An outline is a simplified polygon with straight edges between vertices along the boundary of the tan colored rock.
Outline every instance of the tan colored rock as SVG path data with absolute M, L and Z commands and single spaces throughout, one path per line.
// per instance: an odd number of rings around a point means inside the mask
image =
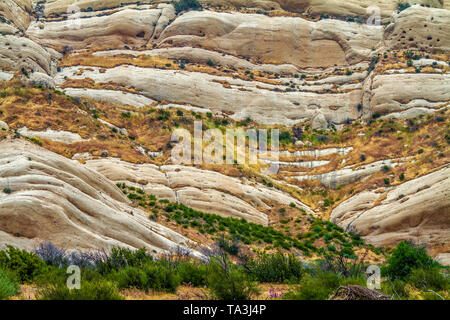
M 52 14 L 62 14 L 67 13 L 68 8 L 75 5 L 83 11 L 87 11 L 90 7 L 95 11 L 100 11 L 106 9 L 119 8 L 121 5 L 134 4 L 138 1 L 132 0 L 47 0 L 45 6 L 45 10 L 44 12 L 46 16 Z M 140 4 L 147 4 L 157 2 L 168 2 L 164 0 L 140 0 Z
M 428 108 L 432 110 L 437 106 L 444 104 L 450 100 L 450 74 L 421 74 L 406 74 L 378 75 L 371 79 L 367 79 L 370 83 L 370 91 L 365 91 L 363 99 L 363 109 L 366 114 L 365 117 L 369 117 L 374 113 L 384 114 L 397 113 L 412 108 Z
M 191 11 L 180 16 L 164 30 L 161 36 L 161 46 L 200 46 L 222 51 L 234 55 L 238 55 L 269 63 L 281 64 L 286 63 L 297 65 L 301 67 L 323 67 L 353 64 L 368 58 L 373 48 L 379 47 L 382 36 L 382 27 L 364 25 L 329 19 L 313 22 L 308 21 L 301 18 L 269 17 L 264 15 L 233 13 L 220 13 L 208 11 Z
M 0 36 L 0 66 L 11 68 L 16 70 L 20 70 L 23 67 L 29 71 L 32 70 L 43 73 L 50 74 L 51 70 L 51 55 L 47 50 L 38 44 L 27 38 L 10 35 Z
M 428 52 L 432 52 L 436 50 L 446 52 L 450 51 L 450 10 L 420 7 L 416 5 L 401 12 L 393 15 L 391 24 L 385 28 L 384 37 L 387 48 L 395 50 L 402 49 L 417 49 L 424 50 Z
M 50 241 L 58 246 L 70 249 L 92 250 L 109 249 L 115 246 L 134 248 L 146 247 L 150 252 L 165 253 L 176 250 L 177 246 L 193 245 L 191 241 L 179 234 L 148 219 L 148 214 L 129 205 L 129 201 L 113 183 L 100 174 L 83 166 L 76 161 L 67 159 L 23 140 L 16 139 L 0 141 L 0 169 L 2 173 L 0 180 L 0 189 L 9 188 L 11 193 L 0 193 L 0 244 L 9 244 L 30 250 L 42 241 Z M 196 255 L 201 255 L 194 251 Z
M 78 133 L 74 133 L 66 131 L 53 130 L 49 128 L 45 131 L 39 131 L 29 130 L 26 126 L 17 130 L 17 132 L 24 136 L 29 137 L 36 137 L 51 140 L 51 141 L 60 142 L 68 144 L 75 143 L 75 142 L 88 141 L 82 138 Z
M 232 178 L 216 172 L 198 169 L 191 167 L 174 165 L 158 167 L 148 164 L 139 165 L 127 163 L 116 159 L 99 159 L 87 161 L 87 166 L 103 174 L 114 182 L 125 183 L 142 189 L 161 198 L 180 203 L 198 210 L 227 217 L 243 218 L 251 222 L 267 225 L 268 221 L 267 216 L 258 209 L 261 208 L 270 208 L 270 203 L 278 203 L 284 205 L 295 204 L 309 213 L 313 213 L 308 207 L 290 196 L 276 189 L 271 189 L 259 184 L 248 184 L 237 178 Z
M 301 121 L 311 119 L 320 112 L 331 122 L 338 123 L 343 123 L 348 119 L 356 119 L 359 115 L 356 107 L 361 100 L 361 90 L 355 90 L 345 93 L 334 94 L 330 93 L 321 94 L 310 92 L 283 92 L 284 86 L 266 85 L 267 89 L 258 88 L 258 83 L 225 77 L 209 75 L 204 73 L 181 70 L 170 70 L 143 68 L 125 65 L 109 69 L 102 73 L 96 68 L 84 71 L 82 75 L 77 74 L 80 67 L 65 68 L 55 76 L 55 83 L 60 84 L 65 82 L 65 77 L 76 79 L 90 78 L 97 82 L 106 83 L 110 82 L 137 89 L 140 93 L 148 98 L 159 101 L 165 100 L 181 102 L 192 105 L 209 109 L 216 113 L 227 111 L 232 112 L 231 119 L 242 120 L 250 117 L 257 122 L 271 124 L 276 123 L 292 125 Z M 231 84 L 231 88 L 226 88 L 216 80 L 225 80 Z
M 155 101 L 142 95 L 119 91 L 113 90 L 94 89 L 82 88 L 68 88 L 64 90 L 66 94 L 70 96 L 79 98 L 83 97 L 100 101 L 103 101 L 114 104 L 122 105 L 126 106 L 127 105 L 137 107 L 141 107 L 150 105 L 154 103 Z
M 118 50 L 98 51 L 92 54 L 95 56 L 105 56 L 109 57 L 122 54 L 137 56 L 141 55 L 160 56 L 176 60 L 190 60 L 188 62 L 205 64 L 210 60 L 216 65 L 225 67 L 260 71 L 265 72 L 283 74 L 288 74 L 292 75 L 298 73 L 299 69 L 292 65 L 288 64 L 277 65 L 271 64 L 254 64 L 245 59 L 239 58 L 234 56 L 200 48 L 186 47 L 174 47 L 172 48 L 163 48 L 159 49 L 135 51 L 131 50 Z
M 35 72 L 31 74 L 29 78 L 29 81 L 32 86 L 40 85 L 47 88 L 55 88 L 55 84 L 53 78 L 44 73 L 39 72 Z
M 402 240 L 411 241 L 420 245 L 425 245 L 429 248 L 444 243 L 450 243 L 450 193 L 448 188 L 450 181 L 450 166 L 435 172 L 407 182 L 399 186 L 394 187 L 387 191 L 387 195 L 383 196 L 372 191 L 365 191 L 354 196 L 340 204 L 332 211 L 331 220 L 347 230 L 355 232 L 363 236 L 368 242 L 378 246 L 391 246 Z M 384 197 L 378 202 L 380 196 Z
M 375 173 L 380 171 L 386 165 L 394 167 L 402 163 L 403 162 L 400 161 L 404 159 L 388 159 L 379 161 L 360 166 L 352 165 L 354 166 L 348 166 L 338 170 L 321 174 L 313 175 L 308 175 L 306 174 L 298 176 L 294 176 L 294 178 L 300 181 L 305 180 L 318 180 L 327 187 L 331 188 L 335 188 L 338 186 L 344 186 L 361 180 Z
M 30 14 L 32 6 L 31 5 L 31 0 L 2 0 L 0 3 L 0 15 L 4 16 L 5 18 L 9 20 L 18 28 L 22 30 L 26 30 L 31 20 Z
M 3 121 L 0 121 L 0 130 L 9 130 L 9 128 L 8 124 Z
M 84 49 L 90 46 L 99 47 L 123 48 L 124 45 L 133 46 L 140 46 L 145 45 L 154 32 L 156 26 L 163 9 L 138 10 L 128 9 L 124 9 L 110 15 L 98 16 L 93 16 L 82 18 L 77 22 L 70 19 L 61 21 L 47 22 L 37 21 L 31 23 L 26 33 L 29 37 L 43 44 L 50 46 L 69 46 L 75 49 Z

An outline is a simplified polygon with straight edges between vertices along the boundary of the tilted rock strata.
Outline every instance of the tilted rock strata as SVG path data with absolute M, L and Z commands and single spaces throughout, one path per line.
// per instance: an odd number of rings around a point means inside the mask
M 382 27 L 355 24 L 336 20 L 322 20 L 318 22 L 311 22 L 300 18 L 270 17 L 255 14 L 225 13 L 191 11 L 179 17 L 165 29 L 160 38 L 162 46 L 200 46 L 222 51 L 227 53 L 261 60 L 261 62 L 280 64 L 289 63 L 304 67 L 325 67 L 337 65 L 345 65 L 357 63 L 367 58 L 371 53 L 372 48 L 377 47 L 382 38 Z
M 405 49 L 418 49 L 432 52 L 436 50 L 447 52 L 450 51 L 450 10 L 437 9 L 431 8 L 424 8 L 420 6 L 414 6 L 399 13 L 393 15 L 391 25 L 387 26 L 384 32 L 384 37 L 387 48 L 392 50 Z
M 198 210 L 227 217 L 243 218 L 251 222 L 267 225 L 268 221 L 268 216 L 257 209 L 260 208 L 270 209 L 270 203 L 277 203 L 283 205 L 295 204 L 309 213 L 313 213 L 308 207 L 292 197 L 278 190 L 258 184 L 249 184 L 237 178 L 232 178 L 217 172 L 176 165 L 158 167 L 150 164 L 133 164 L 114 159 L 87 160 L 86 165 L 90 168 L 96 170 L 114 182 L 125 183 L 141 188 L 145 191 L 161 198 L 180 203 Z
M 236 120 L 242 120 L 250 117 L 257 122 L 270 124 L 279 123 L 290 125 L 306 120 L 312 119 L 319 113 L 323 113 L 326 119 L 335 123 L 343 123 L 349 119 L 356 119 L 358 115 L 357 105 L 361 100 L 362 90 L 355 90 L 345 93 L 334 94 L 330 93 L 321 94 L 306 92 L 288 92 L 272 91 L 278 86 L 266 85 L 269 90 L 258 88 L 254 82 L 209 75 L 204 73 L 179 70 L 171 70 L 153 69 L 130 66 L 120 66 L 108 69 L 101 73 L 99 68 L 93 67 L 84 71 L 81 75 L 77 72 L 83 67 L 68 67 L 56 75 L 55 82 L 60 85 L 66 81 L 65 77 L 73 79 L 80 79 L 89 78 L 99 83 L 106 83 L 111 82 L 127 87 L 133 87 L 148 98 L 160 101 L 165 100 L 181 102 L 201 107 L 207 107 L 211 110 L 218 113 L 226 110 L 234 114 L 230 117 Z M 225 80 L 230 82 L 232 88 L 226 88 L 215 80 Z M 274 112 L 282 108 L 283 112 Z M 243 88 L 247 91 L 239 90 Z M 79 92 L 81 96 L 84 92 Z
M 133 248 L 145 247 L 151 251 L 162 253 L 175 250 L 178 245 L 184 246 L 193 242 L 175 232 L 148 219 L 148 214 L 130 206 L 129 201 L 113 183 L 100 174 L 72 160 L 67 159 L 23 140 L 3 140 L 0 144 L 0 185 L 2 189 L 9 188 L 10 193 L 0 193 L 0 242 L 31 249 L 40 241 L 50 241 L 64 248 L 89 250 L 96 249 L 108 249 L 115 246 L 123 246 Z
M 30 15 L 32 6 L 31 4 L 31 0 L 2 0 L 0 3 L 0 14 L 10 21 L 18 28 L 22 30 L 26 30 L 28 26 L 31 21 Z

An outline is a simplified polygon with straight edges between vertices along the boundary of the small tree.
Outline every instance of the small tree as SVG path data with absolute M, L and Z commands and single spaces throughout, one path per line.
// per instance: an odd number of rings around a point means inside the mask
M 248 275 L 239 267 L 233 264 L 226 253 L 221 250 L 217 250 L 210 258 L 210 262 L 208 266 L 207 282 L 213 298 L 224 300 L 249 300 L 251 296 L 257 294 L 259 290 L 254 283 L 250 280 Z
M 403 279 L 409 276 L 413 270 L 421 268 L 426 270 L 438 266 L 438 263 L 431 258 L 427 253 L 424 247 L 416 247 L 409 242 L 401 241 L 393 251 L 391 255 L 387 260 L 387 265 L 382 268 L 382 274 L 393 279 Z

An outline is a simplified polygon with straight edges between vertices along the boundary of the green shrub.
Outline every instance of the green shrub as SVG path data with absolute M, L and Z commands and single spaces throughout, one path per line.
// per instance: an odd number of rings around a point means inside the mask
M 134 267 L 128 266 L 122 269 L 121 269 L 115 273 L 112 278 L 117 282 L 119 289 L 131 288 L 135 288 L 143 290 L 148 291 L 148 279 L 146 274 L 144 271 Z
M 53 284 L 43 287 L 38 291 L 37 298 L 41 300 L 122 300 L 123 298 L 117 291 L 116 287 L 113 283 L 105 281 L 95 282 L 82 282 L 80 289 L 70 289 L 64 284 Z
M 423 269 L 423 268 L 412 270 L 410 275 L 407 280 L 407 282 L 415 286 L 416 288 L 424 290 L 434 290 L 438 291 L 450 289 L 450 279 L 441 272 L 440 268 L 436 267 L 429 269 Z
M 226 255 L 211 257 L 211 262 L 208 267 L 207 282 L 209 289 L 210 289 L 212 298 L 223 300 L 249 300 L 251 296 L 258 293 L 258 289 L 255 284 L 246 273 L 242 271 L 239 267 L 232 264 Z
M 392 281 L 388 280 L 389 281 L 383 281 L 381 285 L 381 291 L 395 299 L 404 299 L 409 297 L 409 293 L 406 288 L 406 284 L 403 280 L 396 279 Z
M 128 266 L 112 274 L 112 279 L 118 283 L 119 289 L 130 288 L 136 288 L 148 292 L 149 289 L 153 289 L 159 291 L 175 292 L 180 283 L 180 279 L 176 274 L 168 265 L 162 262 L 157 262 L 153 263 L 148 263 L 139 268 Z
M 5 271 L 0 269 L 0 300 L 3 300 L 15 295 L 18 293 L 18 285 L 17 283 L 9 273 Z
M 287 255 L 287 256 L 280 252 L 273 254 L 261 254 L 255 259 L 250 261 L 248 266 L 250 275 L 257 281 L 262 282 L 274 282 L 278 283 L 287 282 L 299 282 L 303 275 L 304 269 L 300 260 L 296 259 L 294 255 Z
M 334 273 L 321 273 L 316 277 L 306 274 L 302 280 L 298 289 L 294 291 L 288 292 L 285 296 L 286 299 L 295 300 L 325 300 L 329 298 L 339 286 L 341 281 L 340 277 Z
M 133 250 L 125 248 L 113 248 L 110 254 L 105 261 L 98 262 L 98 269 L 100 273 L 105 274 L 110 272 L 114 270 L 118 270 L 127 266 L 136 267 L 142 267 L 147 263 L 153 261 L 153 257 L 147 253 L 144 248 L 137 250 Z
M 36 254 L 27 252 L 28 251 L 17 249 L 11 246 L 7 246 L 7 250 L 0 251 L 0 269 L 2 269 L 10 271 L 17 275 L 17 280 L 23 283 L 29 283 L 33 281 L 37 276 L 48 271 L 48 267 L 42 260 L 38 258 Z
M 411 6 L 410 4 L 406 2 L 407 3 L 402 2 L 398 2 L 397 5 L 398 12 L 400 12 L 410 7 Z
M 207 282 L 206 277 L 207 272 L 205 264 L 196 263 L 188 262 L 180 262 L 177 267 L 177 273 L 180 279 L 180 282 L 185 284 L 190 283 L 194 286 L 198 287 L 205 286 Z
M 429 270 L 434 267 L 438 266 L 438 263 L 433 260 L 427 253 L 424 247 L 416 247 L 409 242 L 401 241 L 393 251 L 390 257 L 388 257 L 386 265 L 382 267 L 382 274 L 388 276 L 392 279 L 403 279 L 409 276 L 413 270 L 421 268 L 427 270 Z

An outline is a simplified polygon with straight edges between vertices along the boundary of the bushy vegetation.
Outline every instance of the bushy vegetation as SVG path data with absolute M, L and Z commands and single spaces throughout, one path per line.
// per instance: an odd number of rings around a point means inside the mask
M 285 295 L 285 299 L 300 300 L 326 300 L 341 286 L 352 284 L 357 285 L 365 286 L 366 282 L 365 278 L 346 278 L 336 273 L 330 272 L 324 272 L 319 270 L 319 272 L 315 274 L 306 274 L 300 283 L 299 287 L 296 290 L 289 292 Z
M 258 294 L 259 290 L 255 282 L 253 282 L 248 274 L 243 271 L 241 267 L 232 264 L 227 255 L 222 252 L 210 258 L 210 263 L 208 267 L 207 282 L 211 292 L 212 298 L 224 300 L 249 300 L 254 295 Z
M 296 258 L 293 254 L 285 255 L 279 251 L 278 253 L 272 254 L 261 253 L 256 258 L 249 260 L 247 267 L 253 279 L 259 282 L 265 282 L 284 283 L 282 282 L 296 283 L 300 281 L 304 273 L 304 268 L 300 260 Z
M 207 287 L 211 299 L 240 300 L 255 298 L 260 291 L 259 283 L 286 283 L 292 285 L 291 290 L 282 297 L 286 299 L 302 299 L 306 300 L 327 299 L 340 287 L 351 284 L 365 286 L 366 280 L 365 271 L 368 265 L 362 259 L 358 261 L 347 257 L 339 247 L 335 249 L 340 254 L 309 262 L 302 261 L 294 255 L 281 252 L 273 253 L 259 253 L 252 256 L 242 255 L 237 263 L 231 261 L 229 254 L 217 246 L 204 252 L 206 259 L 196 260 L 189 256 L 189 252 L 180 251 L 171 256 L 153 257 L 143 249 L 133 250 L 122 248 L 114 248 L 109 254 L 99 253 L 84 255 L 80 253 L 70 254 L 47 243 L 36 250 L 37 254 L 9 247 L 0 253 L 0 299 L 6 299 L 17 294 L 19 284 L 29 280 L 38 286 L 37 298 L 48 300 L 107 300 L 124 299 L 122 289 L 135 288 L 147 292 L 151 290 L 175 293 L 179 285 L 188 284 L 197 287 Z M 418 248 L 408 243 L 402 242 L 392 252 L 382 270 L 385 276 L 381 291 L 395 299 L 449 299 L 449 284 L 448 271 L 442 268 L 427 255 L 423 248 Z M 66 269 L 67 263 L 80 262 L 81 276 L 81 289 L 69 289 L 66 285 L 67 276 Z
M 193 9 L 193 10 L 197 10 L 202 8 L 201 4 L 196 0 L 181 0 L 177 1 L 177 0 L 173 2 L 174 7 L 176 11 L 176 13 L 178 13 L 182 11 L 185 11 Z
M 397 4 L 397 8 L 398 12 L 400 12 L 407 9 L 408 8 L 412 6 L 407 2 L 405 2 L 401 1 L 403 2 L 398 2 Z
M 18 293 L 18 284 L 15 280 L 13 276 L 6 271 L 0 269 L 0 300 L 3 300 L 15 295 Z
M 341 247 L 346 255 L 354 257 L 353 249 L 364 244 L 363 240 L 358 236 L 347 233 L 340 227 L 330 222 L 310 217 L 311 222 L 310 231 L 293 236 L 287 232 L 249 222 L 244 219 L 240 219 L 229 217 L 225 218 L 217 215 L 201 212 L 177 203 L 159 199 L 153 195 L 147 194 L 141 189 L 123 184 L 117 185 L 129 199 L 137 201 L 139 206 L 153 210 L 149 217 L 153 220 L 162 219 L 173 221 L 178 225 L 184 228 L 192 228 L 197 230 L 201 233 L 211 235 L 219 241 L 219 246 L 231 255 L 238 255 L 239 245 L 265 244 L 280 249 L 290 251 L 294 249 L 302 251 L 304 255 L 310 256 L 314 253 L 318 255 L 325 255 L 326 253 L 339 254 L 335 246 Z M 314 243 L 322 237 L 327 246 L 322 248 L 317 248 Z M 326 199 L 324 206 L 329 206 L 334 203 L 330 200 Z M 286 213 L 286 208 L 280 208 L 280 213 Z M 302 209 L 298 208 L 299 212 L 306 214 Z
M 113 273 L 111 276 L 118 284 L 119 289 L 131 288 L 135 288 L 143 290 L 147 292 L 151 289 L 159 291 L 175 292 L 177 288 L 180 284 L 180 280 L 174 269 L 163 261 L 161 262 L 156 262 L 148 263 L 140 267 L 134 267 L 128 266 Z
M 440 265 L 428 255 L 424 247 L 416 247 L 407 242 L 400 242 L 396 248 L 393 251 L 391 255 L 387 260 L 387 264 L 382 269 L 383 275 L 388 276 L 392 279 L 404 279 L 410 275 L 413 270 L 418 269 L 430 270 L 431 269 L 439 266 Z

